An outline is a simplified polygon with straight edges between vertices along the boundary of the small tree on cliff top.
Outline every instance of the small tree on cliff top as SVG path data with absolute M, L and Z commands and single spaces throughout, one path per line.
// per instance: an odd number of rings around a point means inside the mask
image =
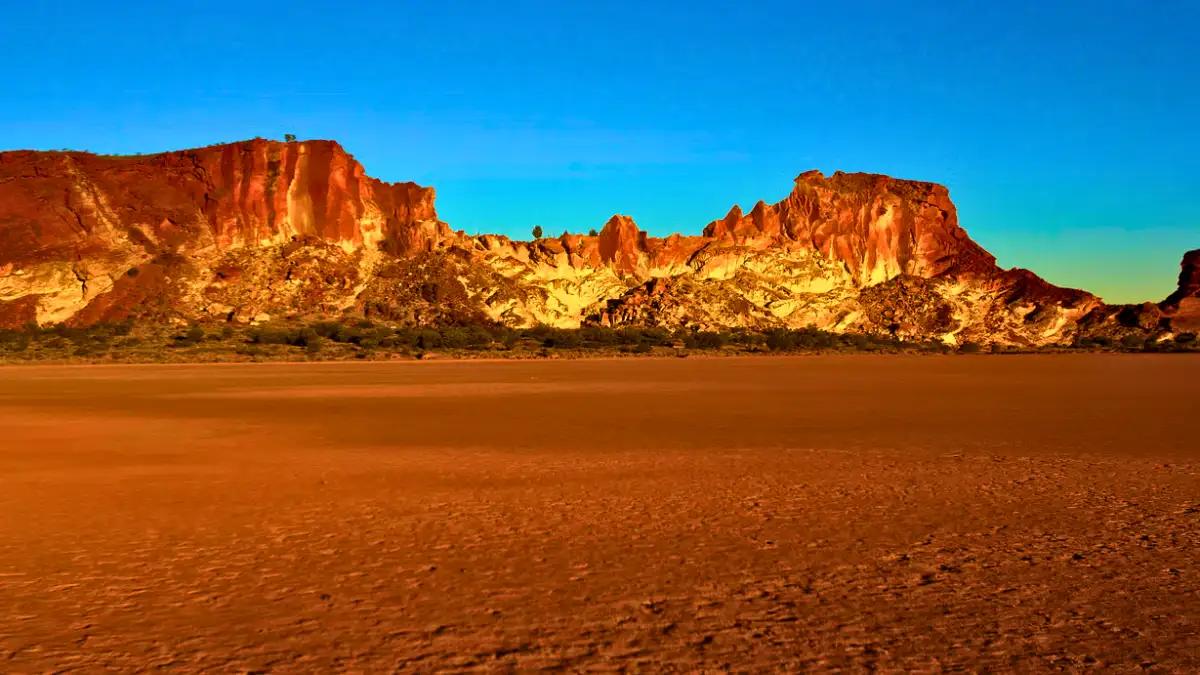
M 296 136 L 293 134 L 288 133 L 284 135 L 285 142 L 292 142 L 296 141 Z
M 540 239 L 543 235 L 543 230 L 541 226 L 535 226 L 532 231 L 532 234 L 535 239 Z

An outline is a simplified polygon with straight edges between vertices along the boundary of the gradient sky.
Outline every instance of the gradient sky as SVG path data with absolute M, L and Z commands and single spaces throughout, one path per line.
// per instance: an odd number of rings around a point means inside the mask
M 1200 246 L 1200 130 L 1200 2 L 1181 0 L 854 2 L 747 1 L 467 2 L 290 2 L 41 0 L 8 4 L 0 21 L 0 148 L 83 149 L 104 153 L 155 152 L 258 137 L 336 138 L 378 178 L 436 186 L 439 214 L 456 229 L 526 236 L 535 223 L 552 233 L 598 228 L 614 213 L 626 213 L 654 235 L 698 231 L 731 207 L 782 199 L 804 169 L 876 172 L 948 184 L 965 228 L 1005 266 L 1029 267 L 1056 284 L 1086 288 L 1114 302 L 1160 300 L 1173 289 L 1182 251 Z

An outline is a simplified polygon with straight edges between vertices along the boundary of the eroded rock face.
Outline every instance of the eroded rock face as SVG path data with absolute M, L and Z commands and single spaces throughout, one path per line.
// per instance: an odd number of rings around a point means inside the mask
M 760 202 L 747 214 L 736 207 L 697 236 L 648 237 L 629 216 L 613 216 L 596 237 L 569 234 L 522 243 L 495 234 L 469 238 L 437 220 L 433 188 L 377 181 L 335 142 L 280 143 L 256 140 L 151 156 L 107 158 L 83 153 L 0 152 L 0 325 L 65 322 L 88 323 L 134 315 L 152 320 L 220 319 L 248 321 L 258 316 L 311 316 L 352 310 L 407 323 L 499 321 L 511 325 L 643 324 L 668 326 L 729 327 L 814 326 L 829 330 L 882 332 L 913 339 L 1039 344 L 1070 341 L 1083 326 L 1143 330 L 1159 319 L 1142 312 L 1131 320 L 1084 291 L 1055 287 L 1026 270 L 1004 270 L 962 230 L 945 186 L 868 174 L 800 174 L 790 195 L 773 206 Z M 1199 252 L 1190 253 L 1180 287 L 1160 312 L 1186 318 L 1195 310 Z
M 1178 307 L 1181 302 L 1188 298 L 1200 297 L 1200 248 L 1187 252 L 1184 256 L 1181 263 L 1181 271 L 1179 277 L 1177 290 L 1164 301 L 1163 306 L 1168 307 Z
M 1183 257 L 1177 290 L 1162 303 L 1162 309 L 1170 318 L 1171 327 L 1178 332 L 1200 332 L 1200 248 L 1187 252 Z
M 366 176 L 362 166 L 334 142 L 281 143 L 259 140 L 149 156 L 111 158 L 76 152 L 0 152 L 0 303 L 36 296 L 34 319 L 41 323 L 103 318 L 122 305 L 100 295 L 146 284 L 130 281 L 144 265 L 170 267 L 168 286 L 192 285 L 207 274 L 198 271 L 230 251 L 277 246 L 302 238 L 340 246 L 347 251 L 387 251 L 399 255 L 432 250 L 453 233 L 434 213 L 434 190 L 411 184 L 387 184 Z M 95 300 L 99 306 L 84 313 Z
M 988 275 L 995 270 L 995 258 L 975 243 L 958 224 L 956 210 L 944 186 L 924 182 L 900 180 L 881 175 L 836 173 L 827 179 L 819 170 L 801 173 L 791 194 L 779 203 L 769 206 L 760 201 L 745 215 L 736 207 L 722 220 L 708 224 L 704 235 L 730 241 L 770 246 L 782 241 L 803 243 L 833 261 L 845 264 L 859 285 L 881 283 L 902 274 L 929 278 L 945 274 L 968 275 Z

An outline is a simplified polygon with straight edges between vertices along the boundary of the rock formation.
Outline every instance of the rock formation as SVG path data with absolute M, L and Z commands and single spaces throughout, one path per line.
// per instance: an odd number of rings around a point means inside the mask
M 1200 332 L 1200 248 L 1187 252 L 1183 257 L 1177 290 L 1164 301 L 1160 307 L 1169 320 L 1172 330 L 1189 332 Z
M 773 206 L 760 202 L 747 214 L 736 207 L 697 236 L 647 237 L 629 216 L 613 216 L 596 237 L 573 235 L 522 242 L 495 235 L 470 237 L 437 220 L 433 188 L 377 181 L 334 141 L 282 143 L 260 140 L 138 157 L 106 157 L 74 152 L 0 152 L 0 325 L 86 323 L 132 316 L 154 321 L 251 320 L 265 316 L 318 316 L 353 311 L 405 323 L 500 322 L 512 325 L 636 324 L 707 327 L 814 326 L 830 330 L 889 333 L 904 338 L 1030 344 L 1068 342 L 1082 331 L 1161 331 L 1161 315 L 1180 325 L 1200 319 L 1200 250 L 1187 254 L 1178 292 L 1151 310 L 1109 307 L 1087 292 L 1056 287 L 1025 270 L 1005 270 L 961 228 L 945 186 L 868 174 L 801 173 L 791 194 Z
M 144 310 L 139 304 L 170 298 L 170 305 L 186 315 L 197 310 L 193 302 L 213 274 L 218 284 L 231 282 L 217 270 L 223 257 L 236 250 L 260 250 L 311 240 L 337 246 L 369 263 L 385 252 L 399 255 L 431 251 L 452 234 L 433 212 L 434 190 L 412 184 L 387 184 L 366 176 L 362 166 L 334 142 L 277 143 L 260 140 L 142 157 L 104 157 L 78 152 L 0 152 L 0 319 L 1 323 L 88 321 Z

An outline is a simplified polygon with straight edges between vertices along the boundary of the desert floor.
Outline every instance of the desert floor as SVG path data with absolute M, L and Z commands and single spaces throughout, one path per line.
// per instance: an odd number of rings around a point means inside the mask
M 801 670 L 1198 672 L 1200 656 L 1200 357 L 1076 355 L 947 357 L 876 356 L 301 365 L 26 367 L 0 369 L 0 672 L 153 668 L 221 672 L 372 672 L 582 670 L 788 672 Z

